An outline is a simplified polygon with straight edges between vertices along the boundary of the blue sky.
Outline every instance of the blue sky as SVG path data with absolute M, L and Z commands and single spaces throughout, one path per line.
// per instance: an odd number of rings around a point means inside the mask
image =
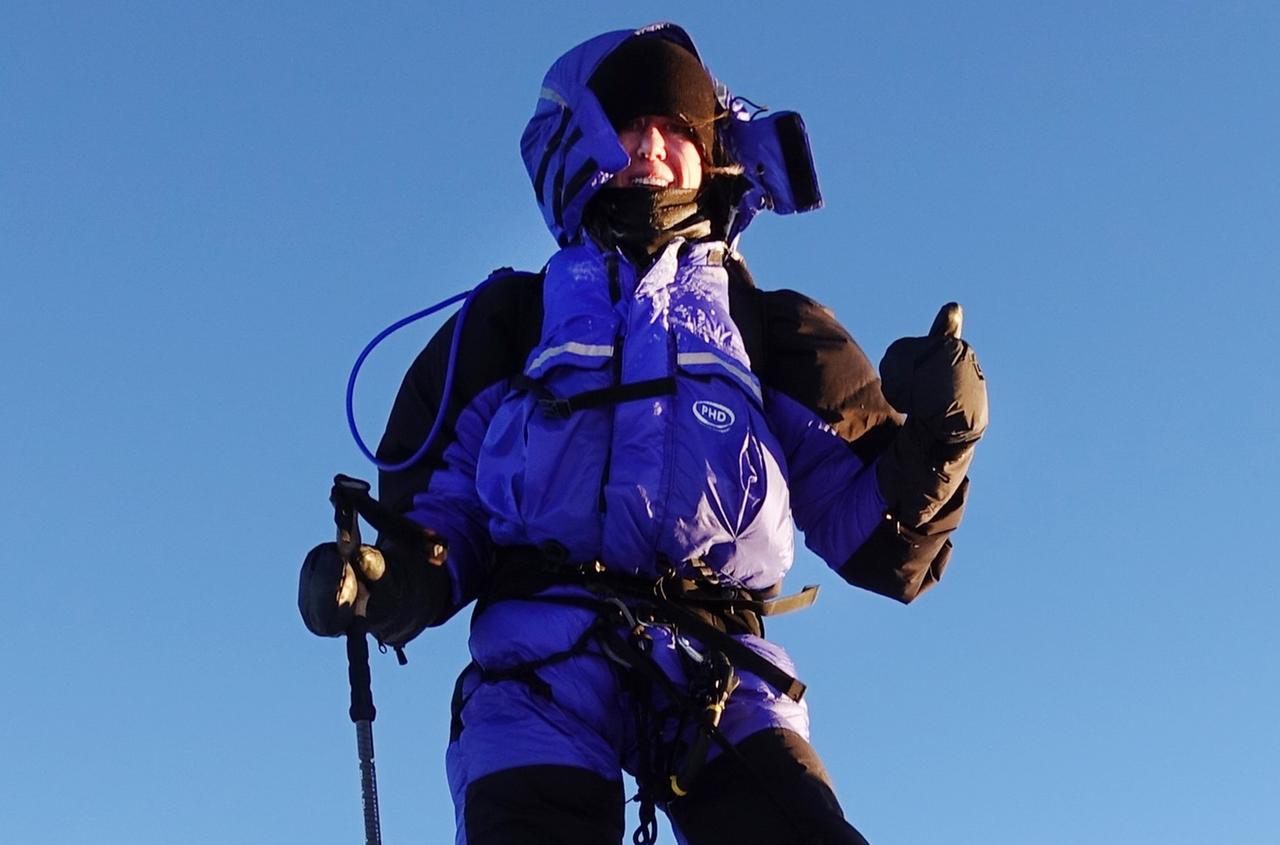
M 409 3 L 9 3 L 0 8 L 0 396 L 0 460 L 9 486 L 0 520 L 8 551 L 0 822 L 6 840 L 28 842 L 348 842 L 360 839 L 358 782 L 341 643 L 310 638 L 293 608 L 301 555 L 332 532 L 326 490 L 334 472 L 371 473 L 346 433 L 341 392 L 362 343 L 390 321 L 476 283 L 497 265 L 538 268 L 552 249 L 517 155 L 544 69 L 564 48 L 599 32 L 668 18 L 690 29 L 712 69 L 738 94 L 805 115 L 828 206 L 812 215 L 757 220 L 742 247 L 763 287 L 796 287 L 830 306 L 875 360 L 896 336 L 923 333 L 942 301 L 960 300 L 990 383 L 993 423 L 973 465 L 973 500 L 943 585 L 909 608 L 846 587 L 806 552 L 788 583 L 825 585 L 816 608 L 770 625 L 809 681 L 815 736 L 850 816 L 875 845 L 1114 842 L 1258 845 L 1280 841 L 1280 684 L 1273 471 L 1280 454 L 1274 344 L 1280 257 L 1280 7 L 1268 2 L 829 3 L 651 4 L 639 18 L 611 4 L 475 4 L 463 11 Z M 375 660 L 376 741 L 387 842 L 451 842 L 442 760 L 451 681 L 465 661 L 465 620 L 416 640 L 406 668 Z M 376 438 L 400 376 L 432 325 L 386 343 L 369 363 L 357 397 L 361 427 Z

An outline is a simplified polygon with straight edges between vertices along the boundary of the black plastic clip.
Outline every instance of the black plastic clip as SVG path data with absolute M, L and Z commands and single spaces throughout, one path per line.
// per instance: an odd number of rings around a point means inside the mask
M 573 412 L 573 407 L 569 399 L 557 397 L 547 397 L 538 399 L 538 404 L 542 411 L 548 415 L 564 420 L 569 419 Z

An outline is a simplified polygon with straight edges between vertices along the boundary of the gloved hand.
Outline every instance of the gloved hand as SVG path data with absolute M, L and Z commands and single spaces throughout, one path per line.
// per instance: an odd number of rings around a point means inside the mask
M 318 636 L 339 636 L 346 632 L 357 615 L 366 617 L 370 630 L 382 642 L 398 646 L 408 642 L 425 628 L 447 618 L 451 592 L 450 578 L 446 567 L 447 549 L 443 544 L 430 544 L 427 548 L 403 547 L 385 540 L 382 549 L 359 545 L 354 561 L 361 574 L 342 559 L 336 543 L 319 544 L 306 556 L 300 574 L 298 604 L 305 626 Z
M 963 314 L 958 303 L 949 303 L 940 310 L 927 336 L 903 338 L 891 344 L 880 364 L 883 395 L 894 408 L 908 416 L 906 422 L 877 464 L 877 476 L 891 513 L 902 522 L 915 527 L 927 522 L 959 487 L 971 461 L 975 445 L 988 425 L 988 409 L 985 379 L 972 347 L 960 337 Z
M 365 616 L 370 593 L 365 581 L 376 586 L 386 573 L 386 562 L 381 552 L 373 547 L 361 544 L 355 555 L 355 562 L 364 578 L 358 577 L 351 564 L 343 560 L 336 542 L 319 544 L 310 551 L 304 560 L 300 574 L 298 599 L 299 611 L 308 630 L 319 636 L 339 636 L 348 630 L 355 616 Z
M 963 313 L 958 303 L 948 303 L 941 308 L 927 337 L 901 338 L 890 345 L 880 364 L 883 395 L 895 409 L 917 420 L 935 441 L 946 444 L 966 444 L 976 442 L 987 428 L 988 410 L 985 380 L 972 347 L 960 337 Z

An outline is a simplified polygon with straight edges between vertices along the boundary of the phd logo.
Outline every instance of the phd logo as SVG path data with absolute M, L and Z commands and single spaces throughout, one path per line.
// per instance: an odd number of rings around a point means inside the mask
M 735 415 L 731 409 L 721 404 L 705 400 L 695 401 L 692 407 L 695 418 L 703 425 L 717 432 L 726 432 L 732 427 L 735 421 Z

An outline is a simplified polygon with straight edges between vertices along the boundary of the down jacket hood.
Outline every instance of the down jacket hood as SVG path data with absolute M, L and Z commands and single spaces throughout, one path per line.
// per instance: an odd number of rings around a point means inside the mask
M 583 212 L 591 198 L 630 160 L 588 81 L 603 59 L 629 39 L 637 37 L 665 37 L 700 57 L 691 37 L 680 27 L 669 23 L 658 23 L 639 29 L 608 32 L 576 46 L 556 60 L 544 77 L 536 109 L 521 138 L 521 152 L 545 223 L 561 247 L 579 241 Z M 768 121 L 755 119 L 763 112 L 742 98 L 735 97 L 708 71 L 716 87 L 717 98 L 728 114 L 718 131 L 723 147 L 734 160 L 746 166 L 745 187 L 727 234 L 732 243 L 758 211 L 769 208 L 782 213 L 817 208 L 821 201 L 802 204 L 793 202 L 786 172 L 794 167 L 777 147 L 776 130 Z

